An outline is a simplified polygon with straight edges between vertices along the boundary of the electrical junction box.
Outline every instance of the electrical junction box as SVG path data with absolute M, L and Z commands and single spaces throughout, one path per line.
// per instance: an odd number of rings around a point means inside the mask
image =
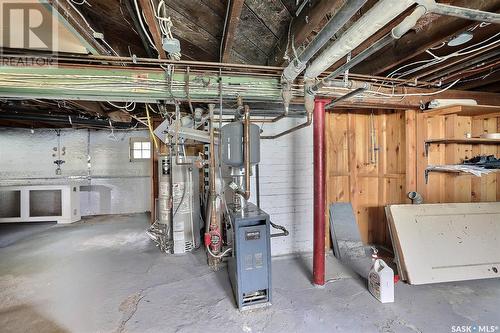
M 226 224 L 232 226 L 232 230 L 227 228 L 228 241 L 232 244 L 232 255 L 228 261 L 228 270 L 233 291 L 239 309 L 243 310 L 270 305 L 271 301 L 271 266 L 270 233 L 269 215 L 255 206 L 254 204 L 248 203 L 247 207 L 240 211 L 234 211 L 229 208 L 229 217 L 232 223 Z

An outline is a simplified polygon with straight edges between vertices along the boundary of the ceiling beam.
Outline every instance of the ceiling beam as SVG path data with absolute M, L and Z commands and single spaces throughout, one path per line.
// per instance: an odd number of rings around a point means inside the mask
M 292 19 L 290 30 L 290 39 L 293 39 L 294 47 L 299 47 L 313 31 L 317 30 L 325 17 L 329 14 L 338 11 L 347 0 L 338 1 L 326 0 L 318 0 L 310 7 L 303 8 L 298 17 Z M 285 62 L 284 58 L 289 42 L 290 44 L 288 30 L 280 39 L 274 51 L 269 55 L 268 64 L 274 66 L 281 65 Z
M 158 22 L 155 15 L 155 10 L 152 6 L 150 0 L 138 0 L 140 4 L 144 18 L 149 29 L 151 33 L 153 41 L 161 59 L 166 59 L 166 54 L 163 48 L 162 35 Z M 141 15 L 139 12 L 137 15 Z
M 100 103 L 96 102 L 84 101 L 80 101 L 76 100 L 74 101 L 68 101 L 68 103 L 77 107 L 89 114 L 100 117 L 105 117 L 106 113 L 103 109 Z
M 447 16 L 442 16 L 437 20 L 432 22 L 424 27 L 418 32 L 413 31 L 408 33 L 401 38 L 366 61 L 353 68 L 354 73 L 377 75 L 381 74 L 402 63 L 424 52 L 431 47 L 446 40 L 458 32 L 467 28 L 472 22 L 459 18 Z M 477 0 L 473 2 L 469 0 L 456 0 L 453 5 L 461 7 L 470 7 L 471 3 L 474 5 L 475 9 L 486 11 L 495 12 L 500 8 L 500 0 Z
M 500 71 L 495 71 L 497 72 L 494 72 L 483 74 L 477 78 L 471 79 L 471 81 L 466 82 L 459 86 L 460 89 L 465 89 L 469 90 L 473 89 L 477 90 L 481 90 L 481 87 L 489 85 L 497 82 L 500 81 Z
M 134 0 L 124 0 L 124 3 L 127 10 L 131 18 L 133 26 L 140 38 L 144 48 L 148 57 L 153 58 L 155 57 L 155 52 L 149 42 L 145 32 L 143 30 L 140 24 L 140 22 L 136 12 L 134 8 L 135 8 L 133 1 Z
M 221 62 L 229 62 L 237 28 L 240 22 L 240 18 L 244 3 L 244 0 L 233 0 L 229 1 L 229 5 L 227 19 L 225 30 L 223 34 L 222 47 L 220 57 Z
M 165 86 L 165 74 L 161 69 L 114 66 L 79 66 L 61 64 L 57 67 L 25 67 L 3 66 L 0 71 L 0 82 L 18 82 L 15 84 L 1 85 L 0 96 L 6 99 L 15 98 L 100 101 L 149 103 L 174 98 L 180 102 L 188 102 L 184 85 Z M 279 75 L 255 75 L 243 73 L 224 73 L 221 77 L 216 73 L 198 71 L 199 75 L 192 75 L 188 78 L 190 87 L 190 98 L 192 102 L 208 103 L 219 100 L 221 92 L 224 100 L 235 100 L 239 95 L 246 101 L 265 101 L 281 104 L 283 101 Z M 441 92 L 435 89 L 427 89 L 407 87 L 382 88 L 377 92 L 389 95 L 385 98 L 366 96 L 344 101 L 339 105 L 354 105 L 358 107 L 377 106 L 395 109 L 417 108 L 435 98 L 458 98 L 475 99 L 481 105 L 499 105 L 498 94 L 453 90 Z M 172 82 L 186 82 L 185 72 L 178 68 L 173 77 Z M 337 94 L 345 93 L 344 89 L 329 87 L 328 91 L 320 92 L 319 96 L 325 96 L 325 92 Z M 304 102 L 299 88 L 292 99 L 292 103 L 300 104 Z M 219 90 L 219 79 L 223 82 L 224 90 Z M 40 77 L 44 77 L 44 85 L 40 86 Z

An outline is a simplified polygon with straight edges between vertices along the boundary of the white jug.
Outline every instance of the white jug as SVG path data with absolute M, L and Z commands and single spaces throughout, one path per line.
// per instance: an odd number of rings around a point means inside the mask
M 377 298 L 381 303 L 387 303 L 394 302 L 394 273 L 392 269 L 381 259 L 375 260 L 371 270 L 370 271 L 368 277 L 368 286 L 369 290 L 373 296 Z

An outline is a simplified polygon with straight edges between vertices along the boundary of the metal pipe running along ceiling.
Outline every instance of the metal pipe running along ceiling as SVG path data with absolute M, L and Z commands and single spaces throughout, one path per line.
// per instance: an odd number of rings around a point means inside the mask
M 0 66 L 0 97 L 6 99 L 43 99 L 154 103 L 161 101 L 168 103 L 191 101 L 205 103 L 218 103 L 221 97 L 227 102 L 236 100 L 239 95 L 248 103 L 257 102 L 283 104 L 281 74 L 267 74 L 233 73 L 214 71 L 192 70 L 189 75 L 179 67 L 168 79 L 165 70 L 150 67 L 146 68 L 93 65 L 60 65 L 56 67 L 32 67 Z M 405 81 L 351 74 L 349 78 L 365 85 L 369 80 L 371 88 L 360 95 L 356 102 L 357 107 L 382 107 L 394 109 L 418 108 L 421 104 L 429 101 L 442 91 L 400 85 Z M 498 104 L 494 94 L 462 91 L 448 91 L 455 98 L 474 98 L 483 104 Z M 332 81 L 316 94 L 328 98 L 339 97 L 357 87 L 333 85 L 337 81 Z M 304 83 L 299 82 L 291 86 L 292 103 L 304 103 Z M 269 112 L 258 112 L 262 116 L 276 116 L 276 112 Z M 219 79 L 222 80 L 222 90 L 219 90 Z
M 359 19 L 343 34 L 329 46 L 310 64 L 305 73 L 305 79 L 314 79 L 365 41 L 415 3 L 420 5 L 424 12 L 429 11 L 444 15 L 448 15 L 473 20 L 494 23 L 500 23 L 500 14 L 436 3 L 435 0 L 380 0 L 364 15 Z M 325 27 L 307 47 L 305 51 L 285 68 L 283 74 L 283 79 L 290 82 L 294 80 L 306 66 L 306 62 L 310 60 L 325 43 L 329 38 L 333 38 L 339 23 L 345 23 L 345 18 L 351 15 L 353 9 L 362 5 L 363 1 L 353 1 L 345 4 L 333 18 L 329 21 Z M 379 48 L 386 46 L 378 41 Z M 418 12 L 414 14 L 418 20 Z M 398 38 L 407 31 L 403 31 Z M 390 42 L 389 37 L 385 40 Z
M 381 0 L 374 5 L 368 12 L 359 19 L 338 39 L 316 58 L 306 70 L 305 75 L 305 79 L 314 79 L 326 70 L 333 64 L 340 60 L 363 42 L 374 34 L 384 26 L 402 13 L 414 3 L 414 1 L 408 0 Z

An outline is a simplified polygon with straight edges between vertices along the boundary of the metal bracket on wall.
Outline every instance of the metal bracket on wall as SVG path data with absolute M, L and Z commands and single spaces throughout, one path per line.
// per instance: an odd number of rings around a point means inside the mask
M 424 144 L 424 148 L 425 156 L 428 157 L 429 152 L 430 142 L 425 142 Z

